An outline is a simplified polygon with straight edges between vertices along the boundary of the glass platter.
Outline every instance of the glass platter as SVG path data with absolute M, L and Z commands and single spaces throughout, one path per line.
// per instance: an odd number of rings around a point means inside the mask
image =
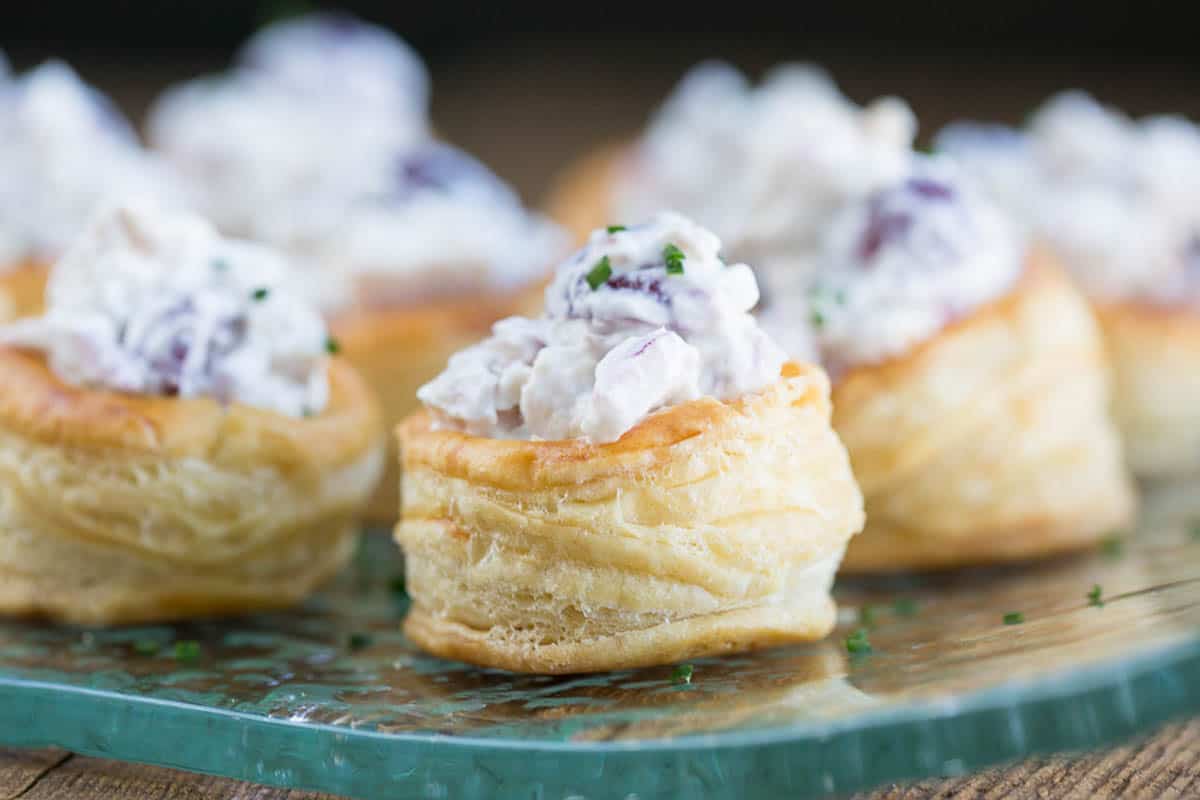
M 1086 748 L 1116 740 L 1170 717 L 1200 709 L 1200 498 L 1191 486 L 1157 488 L 1144 504 L 1140 529 L 1091 553 L 1025 567 L 839 583 L 842 626 L 819 644 L 728 658 L 694 660 L 691 684 L 674 681 L 672 667 L 561 678 L 519 676 L 433 659 L 413 649 L 398 631 L 406 599 L 392 584 L 401 567 L 386 535 L 369 535 L 354 565 L 330 589 L 295 611 L 230 621 L 107 630 L 56 627 L 38 622 L 0 622 L 0 743 L 18 746 L 57 745 L 84 753 L 172 766 L 266 783 L 364 797 L 509 798 L 802 797 L 829 791 L 849 792 L 891 780 L 964 771 L 1038 751 Z M 845 637 L 866 622 L 872 653 L 849 654 Z M 1088 598 L 1099 584 L 1103 606 Z M 1024 621 L 1006 625 L 1005 616 L 1016 612 Z

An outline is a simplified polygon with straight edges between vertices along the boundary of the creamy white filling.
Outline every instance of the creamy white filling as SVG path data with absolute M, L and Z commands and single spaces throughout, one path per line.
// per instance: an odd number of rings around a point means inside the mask
M 1180 117 L 1158 116 L 1135 121 L 1079 92 L 1067 92 L 1053 98 L 1035 114 L 1026 132 L 1006 131 L 990 136 L 971 135 L 971 126 L 954 126 L 938 136 L 938 145 L 976 175 L 1008 212 L 1051 246 L 1091 296 L 1107 301 L 1135 299 L 1159 303 L 1200 303 L 1200 127 Z
M 229 73 L 196 79 L 168 90 L 151 110 L 148 127 L 151 143 L 166 155 L 191 188 L 195 205 L 227 233 L 302 251 L 335 230 L 347 203 L 363 195 L 386 191 L 393 177 L 386 164 L 401 150 L 427 138 L 428 79 L 421 61 L 403 41 L 383 29 L 340 15 L 316 14 L 270 26 L 248 41 Z
M 249 39 L 238 55 L 238 63 L 243 69 L 268 76 L 272 83 L 305 99 L 340 104 L 357 116 L 368 113 L 419 126 L 416 132 L 423 132 L 429 99 L 429 76 L 420 56 L 408 45 L 385 28 L 364 22 L 342 12 L 316 12 L 270 24 Z
M 301 254 L 336 231 L 347 206 L 358 197 L 387 191 L 392 175 L 387 164 L 415 140 L 414 122 L 366 113 L 350 113 L 336 104 L 327 104 L 288 92 L 254 72 L 199 80 L 172 89 L 156 103 L 148 123 L 151 142 L 173 165 L 190 193 L 191 203 L 226 233 L 262 241 Z
M 103 96 L 84 85 L 67 65 L 52 60 L 18 77 L 6 78 L 4 68 L 0 72 L 0 270 L 29 257 L 48 261 L 58 257 L 79 234 L 98 206 L 111 195 L 128 192 L 166 197 L 168 188 L 160 167 L 140 147 L 133 130 Z
M 749 312 L 759 298 L 751 268 L 743 264 L 726 265 L 720 258 L 720 239 L 679 214 L 663 211 L 650 222 L 620 230 L 594 231 L 586 246 L 560 265 L 546 295 L 545 315 L 537 319 L 511 318 L 497 323 L 490 338 L 453 356 L 445 372 L 419 390 L 418 397 L 433 410 L 437 424 L 483 436 L 556 440 L 586 438 L 598 442 L 612 442 L 653 412 L 705 395 L 727 400 L 760 390 L 777 379 L 786 355 L 759 327 Z
M 287 265 L 272 252 L 254 244 L 222 239 L 200 218 L 170 214 L 152 206 L 125 205 L 103 210 L 51 271 L 45 314 L 0 327 L 0 344 L 43 350 L 54 373 L 70 384 L 134 393 L 186 397 L 209 396 L 225 403 L 241 403 L 297 417 L 321 412 L 329 398 L 326 366 L 327 332 L 319 315 L 288 290 Z
M 426 113 L 428 88 L 425 72 L 407 46 L 384 30 L 339 16 L 320 15 L 273 26 L 247 43 L 235 68 L 225 75 L 191 82 L 169 91 L 151 112 L 150 140 L 166 154 L 191 189 L 192 203 L 224 232 L 271 244 L 286 251 L 306 272 L 302 285 L 309 297 L 331 315 L 354 308 L 395 308 L 458 292 L 505 291 L 537 281 L 566 250 L 566 236 L 549 221 L 526 210 L 513 191 L 471 156 L 431 140 Z
M 431 142 L 406 152 L 391 163 L 392 183 L 384 192 L 357 200 L 346 210 L 337 231 L 319 248 L 324 273 L 340 277 L 325 289 L 324 307 L 393 308 L 460 293 L 515 290 L 541 280 L 567 251 L 569 238 L 555 223 L 524 208 L 516 194 L 481 163 L 450 146 Z
M 950 323 L 1009 291 L 1023 270 L 1024 239 L 993 204 L 975 191 L 950 164 L 932 159 L 920 159 L 911 175 L 847 207 L 834 221 L 826 239 L 818 273 L 809 291 L 807 308 L 792 309 L 798 315 L 806 312 L 820 358 L 835 374 L 854 365 L 876 363 L 908 352 Z
M 832 215 L 846 203 L 902 176 L 908 168 L 916 124 L 909 106 L 894 98 L 883 98 L 861 108 L 844 98 L 826 74 L 812 67 L 792 65 L 774 69 L 757 89 L 728 64 L 708 63 L 693 69 L 657 114 L 619 178 L 613 200 L 616 215 L 640 220 L 663 208 L 677 209 L 713 230 L 724 240 L 729 258 L 754 264 L 768 300 L 777 292 L 788 292 L 806 281 L 821 234 Z

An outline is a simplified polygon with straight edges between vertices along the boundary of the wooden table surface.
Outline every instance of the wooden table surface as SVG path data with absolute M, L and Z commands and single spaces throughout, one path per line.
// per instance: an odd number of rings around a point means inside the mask
M 865 800 L 918 800 L 926 798 L 1078 798 L 1183 798 L 1200 796 L 1200 720 L 1164 726 L 1143 740 L 1102 752 L 1074 757 L 1043 757 L 988 770 L 970 776 L 882 787 L 873 792 L 855 797 Z M 173 770 L 79 756 L 60 750 L 0 750 L 0 800 L 46 800 L 50 798 L 78 800 L 281 800 L 333 800 L 331 795 L 280 789 Z

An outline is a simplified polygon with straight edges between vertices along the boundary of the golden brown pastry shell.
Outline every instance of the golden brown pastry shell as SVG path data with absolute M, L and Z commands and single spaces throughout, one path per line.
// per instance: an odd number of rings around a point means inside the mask
M 386 310 L 356 310 L 339 315 L 330 322 L 342 356 L 355 367 L 377 397 L 385 427 L 389 431 L 420 406 L 415 394 L 419 388 L 443 371 L 451 355 L 487 336 L 493 323 L 508 316 L 536 313 L 541 307 L 545 283 L 540 282 L 518 291 L 468 295 L 451 299 L 434 301 L 421 306 Z M 388 436 L 388 452 L 384 474 L 367 507 L 366 514 L 371 521 L 390 524 L 397 519 L 399 502 L 399 464 L 393 441 Z
M 330 365 L 331 396 L 328 408 L 315 418 L 299 419 L 236 404 L 224 406 L 213 400 L 139 396 L 73 387 L 56 378 L 39 355 L 0 347 L 0 475 L 0 613 L 43 615 L 71 622 L 113 624 L 243 612 L 292 605 L 340 568 L 355 547 L 357 515 L 382 467 L 381 423 L 373 397 L 351 367 L 335 359 Z
M 780 381 L 759 393 L 725 403 L 706 397 L 653 414 L 612 444 L 487 439 L 433 427 L 429 413 L 421 410 L 398 427 L 403 457 L 403 516 L 396 535 L 406 554 L 407 584 L 414 603 L 404 626 L 408 636 L 430 653 L 522 672 L 565 673 L 644 666 L 819 638 L 833 627 L 835 610 L 828 590 L 846 541 L 862 526 L 861 500 L 843 448 L 829 427 L 828 381 L 818 368 L 788 364 Z
M 44 294 L 49 275 L 49 264 L 36 260 L 26 260 L 0 271 L 0 323 L 41 313 L 44 306 Z
M 1122 434 L 1127 458 L 1135 474 L 1148 479 L 1163 479 L 1200 474 L 1200 312 L 1187 306 L 1159 306 L 1146 303 L 1127 302 L 1095 305 L 1112 363 L 1114 375 L 1114 414 Z
M 908 355 L 879 365 L 857 368 L 835 383 L 833 424 L 846 445 L 865 498 L 868 520 L 864 532 L 851 543 L 842 568 L 849 572 L 933 569 L 1031 558 L 1086 547 L 1131 521 L 1135 498 L 1110 416 L 1109 367 L 1098 327 L 1085 299 L 1043 251 L 1033 251 L 1023 278 L 1010 293 L 947 328 Z
M 612 190 L 622 166 L 630 157 L 632 149 L 627 142 L 617 142 L 600 147 L 573 163 L 557 178 L 548 195 L 545 207 L 548 215 L 569 230 L 577 241 L 583 242 L 594 229 L 610 224 L 619 224 L 623 221 L 611 219 L 612 209 Z

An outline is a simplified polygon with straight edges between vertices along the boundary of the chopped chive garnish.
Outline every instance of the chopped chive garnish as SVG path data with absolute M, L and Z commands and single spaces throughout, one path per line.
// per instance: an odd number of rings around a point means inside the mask
M 810 320 L 814 328 L 819 328 L 823 327 L 825 320 L 824 315 L 818 310 L 814 309 L 811 311 Z
M 312 409 L 307 407 L 303 407 L 301 411 L 302 418 L 310 418 L 314 416 L 314 413 Z
M 175 643 L 173 651 L 174 657 L 177 661 L 189 662 L 198 659 L 201 653 L 201 647 L 198 641 L 191 640 L 183 640 Z
M 867 629 L 860 627 L 845 639 L 845 647 L 850 654 L 861 655 L 871 653 L 873 649 L 869 641 Z
M 607 233 L 612 234 L 625 231 L 627 230 L 626 226 L 620 225 L 611 225 L 606 228 Z
M 270 290 L 266 287 L 255 289 L 252 294 L 252 299 L 256 301 L 263 301 L 269 296 Z
M 846 294 L 844 289 L 838 289 L 833 296 L 835 302 L 839 305 L 844 305 L 846 301 Z
M 1003 623 L 1006 625 L 1017 625 L 1022 624 L 1025 620 L 1024 616 L 1022 612 L 1010 612 L 1003 615 Z
M 918 602 L 913 597 L 899 597 L 893 603 L 893 610 L 898 616 L 909 617 L 915 616 L 918 612 L 919 608 Z
M 586 281 L 591 289 L 594 291 L 604 284 L 611 277 L 612 271 L 611 264 L 608 256 L 603 256 L 586 275 Z
M 1200 541 L 1200 521 L 1192 523 L 1189 527 L 1189 534 L 1192 540 Z
M 870 605 L 863 605 L 858 610 L 858 618 L 859 624 L 865 628 L 869 628 L 874 627 L 876 619 L 876 611 L 874 607 Z
M 161 649 L 159 643 L 151 640 L 138 640 L 133 643 L 132 648 L 134 652 L 140 655 L 156 655 Z
M 350 634 L 348 638 L 348 648 L 352 651 L 359 651 L 368 647 L 372 644 L 372 638 L 369 634 L 358 632 Z
M 691 684 L 694 670 L 692 664 L 682 664 L 677 666 L 672 670 L 671 677 L 672 683 L 681 685 L 686 684 Z
M 389 582 L 389 588 L 392 593 L 401 595 L 406 594 L 406 582 L 404 574 L 400 574 L 392 578 Z
M 337 340 L 332 337 L 327 337 L 325 343 L 325 349 L 328 354 L 335 355 L 340 352 L 340 345 Z
M 228 261 L 223 258 L 214 258 L 211 263 L 211 267 L 214 271 L 223 272 L 228 270 L 229 265 Z
M 685 255 L 681 249 L 672 243 L 668 243 L 663 250 L 663 256 L 666 266 L 666 273 L 672 275 L 684 274 L 684 265 Z
M 1113 558 L 1119 558 L 1123 553 L 1124 543 L 1118 534 L 1112 534 L 1104 539 L 1101 545 L 1101 551 L 1106 557 Z
M 1103 607 L 1105 603 L 1102 597 L 1102 587 L 1096 583 L 1088 593 L 1087 596 L 1090 606 L 1097 607 Z

